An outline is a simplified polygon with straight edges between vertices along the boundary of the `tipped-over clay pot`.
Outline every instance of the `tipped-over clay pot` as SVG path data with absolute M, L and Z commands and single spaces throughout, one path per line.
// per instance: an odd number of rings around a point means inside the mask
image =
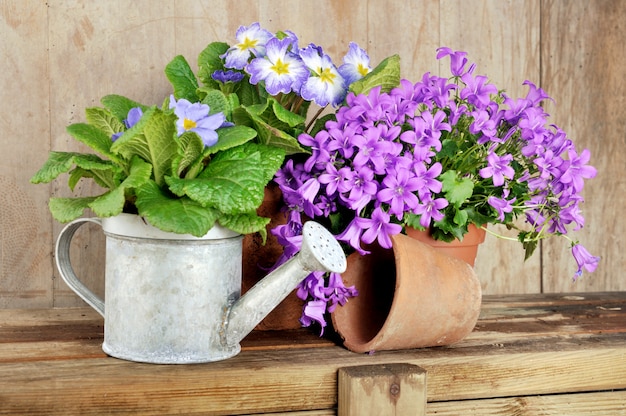
M 348 266 L 342 277 L 346 286 L 355 285 L 359 292 L 359 296 L 352 298 L 342 307 L 338 307 L 332 315 L 334 327 L 343 339 L 345 347 L 355 352 L 403 349 L 447 345 L 460 341 L 472 331 L 478 318 L 481 304 L 481 285 L 472 267 L 468 263 L 442 253 L 428 245 L 402 234 L 392 236 L 393 248 L 388 250 L 372 246 L 371 254 L 364 256 L 354 253 L 348 256 Z

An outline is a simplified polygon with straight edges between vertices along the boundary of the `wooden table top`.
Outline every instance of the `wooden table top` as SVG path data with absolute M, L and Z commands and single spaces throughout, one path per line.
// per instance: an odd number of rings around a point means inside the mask
M 352 353 L 330 339 L 320 338 L 309 330 L 252 332 L 242 343 L 243 350 L 238 356 L 221 362 L 189 365 L 161 365 L 134 363 L 109 357 L 102 352 L 103 319 L 89 308 L 76 308 L 27 310 L 0 310 L 0 414 L 90 414 L 113 413 L 152 414 L 255 414 L 298 410 L 307 415 L 333 414 L 337 404 L 337 370 L 342 367 L 389 363 L 407 363 L 419 365 L 427 370 L 427 393 L 429 405 L 457 400 L 500 398 L 626 389 L 626 292 L 507 296 L 485 296 L 477 327 L 465 340 L 452 346 L 361 354 Z M 626 401 L 626 395 L 619 391 L 616 398 Z

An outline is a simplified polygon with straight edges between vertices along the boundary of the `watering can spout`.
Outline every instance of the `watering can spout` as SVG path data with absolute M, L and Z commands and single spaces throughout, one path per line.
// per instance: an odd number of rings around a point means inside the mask
M 343 273 L 346 268 L 346 257 L 340 245 L 331 233 L 318 223 L 309 220 L 303 227 L 303 240 L 300 252 L 269 274 L 249 290 L 229 308 L 225 325 L 225 344 L 230 345 L 237 344 L 285 298 L 295 289 L 302 280 L 312 272 L 319 271 Z

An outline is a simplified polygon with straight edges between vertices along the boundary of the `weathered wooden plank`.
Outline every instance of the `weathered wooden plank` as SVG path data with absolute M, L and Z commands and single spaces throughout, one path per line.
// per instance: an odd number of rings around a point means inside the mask
M 389 363 L 391 364 L 345 367 L 338 369 L 338 416 L 375 416 L 388 414 L 398 416 L 424 416 L 426 412 L 426 371 L 417 366 L 403 363 Z
M 557 415 L 580 416 L 603 415 L 626 415 L 626 391 L 621 391 L 543 396 L 533 396 L 479 400 L 455 401 L 431 403 L 427 404 L 427 415 L 450 416 L 464 415 L 469 416 L 494 416 L 517 415 L 534 416 Z
M 50 144 L 47 130 L 50 122 L 48 81 L 46 64 L 48 41 L 46 22 L 47 7 L 45 3 L 37 0 L 21 1 L 3 1 L 0 5 L 0 61 L 3 65 L 0 80 L 0 125 L 3 157 L 0 170 L 0 307 L 52 307 L 52 267 L 51 254 L 52 230 L 49 222 L 46 203 L 50 193 L 50 187 L 44 185 L 34 190 L 28 179 L 46 159 Z
M 397 363 L 417 365 L 428 371 L 428 401 L 443 401 L 626 389 L 626 314 L 624 293 L 620 304 L 613 292 L 606 303 L 600 294 L 584 295 L 583 302 L 566 295 L 564 300 L 550 294 L 543 303 L 536 295 L 536 306 L 521 297 L 514 297 L 513 308 L 507 312 L 503 298 L 488 297 L 484 311 L 477 328 L 466 340 L 450 347 L 354 354 L 329 342 L 317 348 L 308 348 L 306 343 L 287 348 L 273 349 L 267 332 L 258 340 L 246 338 L 242 354 L 229 360 L 201 365 L 177 366 L 146 365 L 105 357 L 100 350 L 102 334 L 94 337 L 92 331 L 99 329 L 102 321 L 87 309 L 0 311 L 0 413 L 64 414 L 67 410 L 65 403 L 72 403 L 77 412 L 84 414 L 99 413 L 99 405 L 120 412 L 140 414 L 178 412 L 191 413 L 240 414 L 295 411 L 331 410 L 337 407 L 337 370 L 343 367 Z M 294 342 L 279 335 L 277 345 Z M 42 339 L 37 339 L 36 332 L 42 333 Z
M 626 178 L 623 173 L 625 163 L 623 153 L 626 146 L 626 126 L 623 121 L 626 102 L 626 82 L 622 69 L 626 63 L 626 49 L 623 41 L 626 37 L 626 28 L 623 23 L 626 16 L 626 2 L 610 0 L 590 1 L 578 0 L 564 2 L 551 0 L 542 2 L 542 87 L 554 98 L 555 103 L 547 102 L 545 108 L 553 116 L 554 122 L 567 132 L 580 151 L 587 147 L 591 152 L 590 163 L 598 169 L 597 177 L 589 181 L 583 192 L 585 203 L 582 208 L 586 223 L 577 236 L 592 254 L 603 257 L 598 270 L 575 283 L 570 279 L 576 270 L 576 265 L 571 256 L 566 240 L 544 243 L 544 291 L 549 292 L 597 291 L 622 290 L 626 287 L 626 280 L 622 278 L 626 265 L 626 258 L 623 254 L 626 225 L 622 215 L 622 208 L 626 203 Z
M 71 402 L 81 414 L 95 413 L 101 405 L 113 410 L 146 414 L 154 411 L 191 413 L 201 407 L 207 413 L 238 414 L 333 408 L 336 404 L 337 370 L 344 366 L 401 362 L 423 366 L 428 372 L 428 401 L 438 401 L 605 390 L 626 388 L 626 364 L 623 359 L 626 349 L 626 336 L 618 339 L 601 338 L 602 348 L 598 344 L 600 338 L 557 341 L 539 352 L 527 345 L 508 348 L 433 349 L 422 351 L 381 352 L 370 356 L 354 354 L 340 348 L 279 351 L 249 351 L 225 362 L 190 366 L 161 366 L 129 363 L 110 358 L 42 361 L 36 362 L 4 363 L 0 368 L 0 399 L 7 412 L 25 411 L 31 414 L 58 414 L 66 410 L 63 404 Z

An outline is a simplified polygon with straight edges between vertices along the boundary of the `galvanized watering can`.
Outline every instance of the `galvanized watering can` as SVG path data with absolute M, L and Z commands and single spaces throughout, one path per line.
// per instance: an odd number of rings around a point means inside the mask
M 312 271 L 344 272 L 347 260 L 337 241 L 323 226 L 311 221 L 305 223 L 301 251 L 241 296 L 242 254 L 242 236 L 217 225 L 201 238 L 164 232 L 146 223 L 138 215 L 122 214 L 115 217 L 101 219 L 91 218 L 80 219 L 67 224 L 58 237 L 56 248 L 56 262 L 62 278 L 72 290 L 104 317 L 104 351 L 114 357 L 139 362 L 180 364 L 208 362 L 226 359 L 239 353 L 241 340 Z M 105 302 L 97 296 L 78 279 L 70 263 L 70 247 L 72 238 L 79 227 L 88 222 L 101 225 L 106 237 Z

